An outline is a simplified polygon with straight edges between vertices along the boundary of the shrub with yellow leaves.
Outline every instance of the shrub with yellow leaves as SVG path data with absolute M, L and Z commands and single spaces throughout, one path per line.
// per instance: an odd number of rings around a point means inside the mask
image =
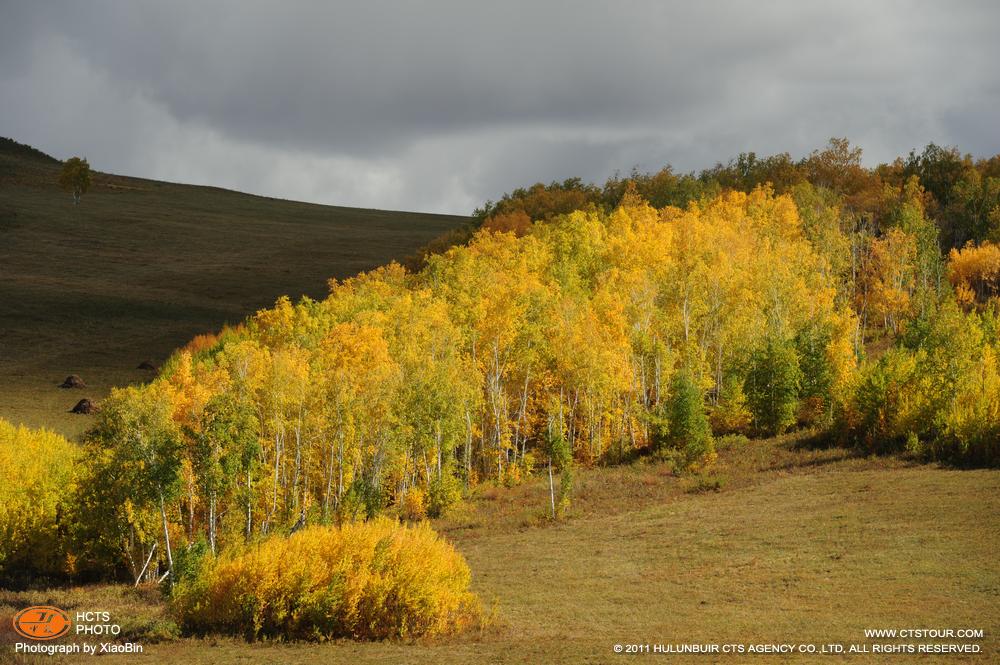
M 400 503 L 400 516 L 405 519 L 414 522 L 423 520 L 427 517 L 426 494 L 420 487 L 411 487 L 404 494 Z
M 59 530 L 59 517 L 67 512 L 64 502 L 72 494 L 77 448 L 63 437 L 45 430 L 32 430 L 0 420 L 0 492 L 0 578 L 16 584 L 35 580 L 40 576 L 61 575 L 65 570 L 67 560 Z
M 203 559 L 186 578 L 179 580 L 172 591 L 172 610 L 187 632 L 241 634 L 249 639 L 270 638 L 323 640 L 340 637 L 372 639 L 442 635 L 459 632 L 480 622 L 482 615 L 479 600 L 469 591 L 470 571 L 462 556 L 427 525 L 404 526 L 385 518 L 369 522 L 347 524 L 342 527 L 309 527 L 287 538 L 279 537 Z

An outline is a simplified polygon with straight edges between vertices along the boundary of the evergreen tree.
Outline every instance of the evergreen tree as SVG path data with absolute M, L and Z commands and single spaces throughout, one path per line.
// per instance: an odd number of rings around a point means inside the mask
M 675 373 L 671 383 L 671 394 L 666 406 L 666 421 L 667 431 L 663 441 L 669 448 L 683 452 L 685 463 L 690 464 L 702 459 L 713 451 L 713 440 L 710 426 L 706 413 L 702 392 L 688 368 L 683 368 Z

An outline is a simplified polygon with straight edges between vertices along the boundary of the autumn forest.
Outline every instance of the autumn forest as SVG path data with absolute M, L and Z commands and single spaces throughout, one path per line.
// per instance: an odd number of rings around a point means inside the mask
M 550 488 L 546 515 L 559 521 L 573 503 L 574 471 L 655 457 L 682 474 L 711 470 L 719 437 L 763 438 L 805 430 L 816 444 L 958 466 L 996 466 L 1000 460 L 1000 158 L 980 159 L 935 145 L 875 168 L 863 166 L 861 149 L 836 139 L 803 158 L 747 154 L 699 173 L 633 172 L 596 185 L 574 179 L 515 190 L 477 209 L 474 225 L 438 239 L 417 256 L 342 280 L 332 280 L 323 300 L 282 298 L 238 325 L 192 339 L 163 365 L 156 379 L 112 391 L 79 447 L 47 432 L 0 426 L 4 478 L 22 478 L 43 501 L 15 520 L 0 515 L 7 536 L 0 545 L 0 569 L 61 577 L 159 580 L 173 570 L 180 580 L 195 551 L 211 555 L 314 525 L 384 524 L 383 515 L 415 521 L 446 514 L 476 486 L 513 486 L 540 475 Z M 1 505 L 13 506 L 21 489 L 7 485 Z

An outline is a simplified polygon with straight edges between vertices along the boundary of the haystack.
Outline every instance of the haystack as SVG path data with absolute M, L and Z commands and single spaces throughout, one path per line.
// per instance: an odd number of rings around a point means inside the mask
M 81 400 L 71 409 L 71 413 L 78 414 L 91 414 L 95 412 L 96 408 L 91 400 L 85 398 Z
M 85 382 L 76 374 L 67 376 L 63 383 L 59 387 L 64 389 L 77 388 L 81 389 L 86 387 Z

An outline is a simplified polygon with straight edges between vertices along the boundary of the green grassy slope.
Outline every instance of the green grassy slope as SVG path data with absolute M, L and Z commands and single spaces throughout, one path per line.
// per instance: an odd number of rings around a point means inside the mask
M 327 278 L 348 276 L 409 255 L 432 239 L 469 221 L 464 217 L 323 206 L 260 197 L 219 189 L 99 174 L 79 207 L 57 185 L 59 162 L 0 139 L 0 417 L 32 426 L 46 426 L 71 436 L 81 433 L 91 418 L 66 413 L 81 396 L 99 400 L 114 386 L 148 378 L 150 374 L 134 369 L 144 359 L 158 363 L 193 336 L 235 323 L 282 295 L 323 297 Z M 79 374 L 89 386 L 86 390 L 61 390 L 56 387 L 68 374 Z
M 0 644 L 11 630 L 5 617 L 30 604 L 107 609 L 146 650 L 144 657 L 112 658 L 107 662 L 262 663 L 611 663 L 618 662 L 767 663 L 996 662 L 1000 624 L 1000 575 L 994 561 L 1000 538 L 1000 471 L 960 471 L 913 464 L 898 458 L 857 458 L 842 450 L 808 450 L 791 438 L 722 446 L 718 471 L 726 479 L 720 492 L 698 492 L 693 478 L 675 478 L 664 464 L 644 463 L 579 472 L 569 521 L 553 525 L 542 518 L 549 501 L 544 477 L 514 488 L 483 488 L 457 514 L 433 524 L 465 554 L 473 573 L 473 588 L 488 604 L 497 599 L 499 623 L 482 634 L 418 642 L 250 644 L 229 637 L 177 638 L 158 593 L 106 586 L 0 594 Z M 615 656 L 614 643 L 707 643 L 973 643 L 983 648 L 979 655 L 851 656 Z M 868 628 L 973 628 L 985 631 L 983 640 L 865 639 Z M 72 662 L 38 656 L 18 662 Z

